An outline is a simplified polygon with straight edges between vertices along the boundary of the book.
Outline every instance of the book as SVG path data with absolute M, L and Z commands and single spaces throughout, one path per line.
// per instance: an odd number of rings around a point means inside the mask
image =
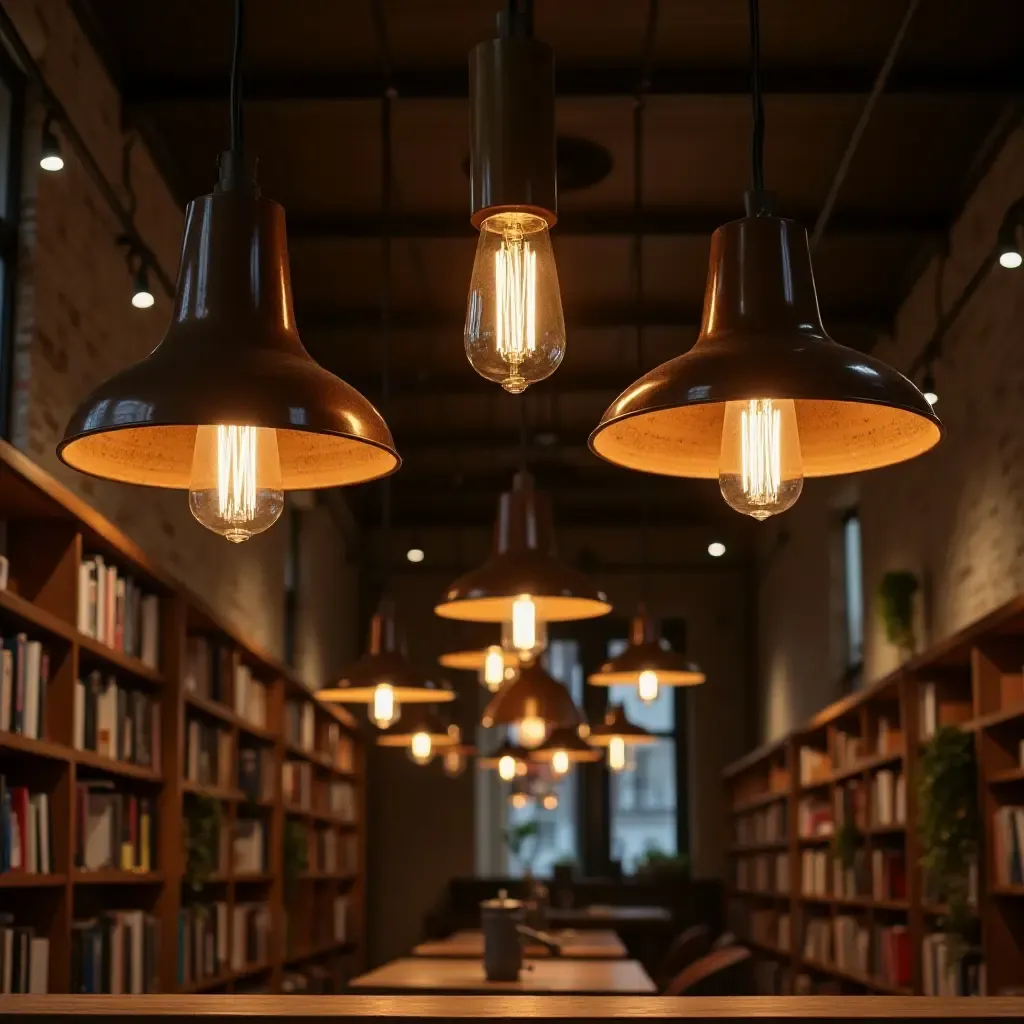
M 147 871 L 155 869 L 156 833 L 156 818 L 152 799 L 116 791 L 110 782 L 87 782 L 76 785 L 76 827 L 74 864 L 84 870 L 106 870 Z
M 95 669 L 85 680 L 76 680 L 73 710 L 73 742 L 76 749 L 93 751 L 111 759 L 125 761 L 160 771 L 160 707 L 159 702 L 139 689 L 121 684 L 114 675 L 104 675 Z
M 116 565 L 108 565 L 100 554 L 87 557 L 79 566 L 77 626 L 80 632 L 126 654 L 138 658 L 154 669 L 158 668 L 160 639 L 159 598 L 155 594 L 145 593 L 132 575 L 121 572 Z
M 72 922 L 71 944 L 71 988 L 73 992 L 89 994 L 109 993 L 113 995 L 154 993 L 160 991 L 159 976 L 160 951 L 158 919 L 139 909 L 105 911 L 94 918 Z

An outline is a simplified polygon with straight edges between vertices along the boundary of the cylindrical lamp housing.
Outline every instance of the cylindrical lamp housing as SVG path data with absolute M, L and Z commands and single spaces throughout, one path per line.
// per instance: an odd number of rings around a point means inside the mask
M 530 212 L 545 219 L 550 227 L 557 220 L 554 65 L 553 51 L 531 35 L 504 35 L 481 43 L 471 51 L 469 61 L 471 222 L 477 230 L 488 216 L 505 211 Z

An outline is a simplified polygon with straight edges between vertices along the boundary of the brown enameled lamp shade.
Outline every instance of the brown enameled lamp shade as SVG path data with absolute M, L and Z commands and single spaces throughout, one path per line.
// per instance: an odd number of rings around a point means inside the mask
M 511 756 L 516 762 L 525 766 L 528 761 L 530 752 L 524 747 L 512 743 L 506 740 L 493 754 L 479 756 L 476 761 L 479 767 L 485 769 L 497 769 L 502 757 Z
M 487 648 L 476 650 L 465 650 L 443 654 L 437 659 L 440 666 L 450 669 L 479 672 L 483 670 L 488 652 Z M 516 653 L 502 649 L 503 665 L 505 669 L 518 667 L 520 659 Z
M 202 196 L 189 204 L 172 321 L 163 339 L 150 355 L 100 384 L 75 410 L 56 452 L 63 462 L 81 472 L 117 481 L 168 488 L 189 489 L 197 428 L 219 424 L 276 429 L 283 490 L 312 489 L 364 482 L 390 474 L 401 464 L 390 433 L 378 410 L 356 390 L 318 365 L 301 345 L 293 313 L 284 210 L 280 205 L 251 192 L 231 191 Z
M 485 707 L 480 723 L 486 728 L 496 725 L 510 725 L 518 723 L 525 718 L 537 718 L 543 720 L 550 728 L 561 727 L 577 728 L 583 723 L 583 719 L 568 690 L 559 682 L 547 673 L 539 663 L 535 661 L 521 667 L 518 678 L 504 685 Z
M 484 564 L 459 578 L 449 587 L 442 600 L 434 609 L 439 616 L 458 620 L 502 623 L 511 619 L 514 601 L 522 595 L 529 595 L 534 601 L 537 618 L 546 622 L 578 620 L 604 615 L 612 609 L 607 597 L 587 576 L 559 560 L 555 553 L 553 528 L 550 505 L 545 495 L 535 491 L 531 475 L 521 472 L 516 475 L 512 490 L 501 495 L 494 537 L 494 553 Z
M 552 762 L 557 751 L 564 751 L 570 763 L 593 762 L 600 759 L 600 752 L 592 747 L 587 741 L 581 738 L 576 728 L 561 727 L 554 730 L 544 743 L 528 754 L 531 760 L 542 762 Z
M 592 727 L 587 742 L 594 747 L 608 747 L 614 738 L 620 738 L 626 746 L 633 745 L 651 745 L 657 743 L 657 737 L 628 719 L 622 705 L 611 705 L 608 710 L 603 722 Z
M 451 688 L 428 678 L 411 663 L 404 650 L 404 642 L 394 602 L 384 597 L 371 620 L 368 650 L 345 671 L 336 686 L 315 692 L 317 699 L 326 703 L 354 703 L 371 704 L 374 700 L 374 691 L 380 684 L 391 684 L 394 699 L 399 705 L 414 704 L 446 703 L 454 700 L 455 694 Z
M 377 737 L 377 745 L 384 747 L 406 747 L 411 746 L 413 735 L 425 734 L 430 737 L 432 747 L 446 750 L 459 745 L 459 740 L 442 722 L 435 709 L 425 706 L 421 706 L 408 715 L 404 715 L 400 723 Z
M 707 678 L 699 667 L 672 649 L 659 635 L 654 621 L 642 605 L 631 623 L 629 644 L 622 653 L 606 662 L 587 679 L 591 684 L 606 686 L 637 683 L 641 672 L 650 671 L 656 672 L 658 685 L 685 686 L 703 684 Z
M 805 230 L 795 222 L 771 216 L 747 217 L 720 227 L 713 235 L 701 330 L 693 349 L 653 369 L 623 392 L 606 411 L 590 438 L 590 449 L 610 462 L 647 473 L 700 478 L 718 477 L 725 403 L 763 398 L 794 400 L 805 477 L 859 472 L 899 462 L 923 454 L 940 440 L 943 429 L 933 410 L 915 385 L 881 360 L 835 343 L 822 326 Z

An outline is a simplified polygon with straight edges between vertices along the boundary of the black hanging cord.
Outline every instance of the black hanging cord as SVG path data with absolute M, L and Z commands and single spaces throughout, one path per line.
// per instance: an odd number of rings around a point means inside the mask
M 234 0 L 234 28 L 230 85 L 230 147 L 233 153 L 241 154 L 244 148 L 244 132 L 242 102 L 242 50 L 244 35 L 244 0 Z
M 764 144 L 765 122 L 762 91 L 760 59 L 760 21 L 758 0 L 748 0 L 748 11 L 750 43 L 752 120 L 751 143 L 751 188 L 745 196 L 746 216 L 759 216 L 771 212 L 771 200 L 764 187 Z
M 392 315 L 391 304 L 393 177 L 391 95 L 389 90 L 381 97 L 381 198 L 383 230 L 381 260 L 381 339 L 380 343 L 381 365 L 381 413 L 387 418 L 390 399 L 390 339 Z M 382 528 L 384 547 L 384 565 L 385 585 L 389 582 L 393 562 L 392 541 L 392 484 L 389 476 L 383 481 L 382 508 Z
M 520 471 L 525 474 L 528 470 L 528 438 L 527 427 L 526 404 L 525 397 L 519 397 L 518 402 L 520 413 Z
M 503 28 L 504 34 L 511 36 L 518 36 L 533 37 L 533 0 L 507 0 L 506 8 L 504 16 Z

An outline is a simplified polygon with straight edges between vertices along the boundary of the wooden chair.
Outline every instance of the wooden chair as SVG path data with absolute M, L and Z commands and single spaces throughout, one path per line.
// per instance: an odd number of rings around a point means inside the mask
M 675 937 L 658 965 L 652 973 L 655 980 L 659 987 L 663 987 L 673 980 L 683 969 L 710 952 L 710 931 L 706 925 L 698 924 L 685 929 Z
M 741 946 L 733 946 L 709 953 L 686 967 L 663 989 L 662 994 L 668 996 L 691 995 L 738 995 L 747 994 L 749 989 L 749 969 L 752 956 L 749 950 Z

